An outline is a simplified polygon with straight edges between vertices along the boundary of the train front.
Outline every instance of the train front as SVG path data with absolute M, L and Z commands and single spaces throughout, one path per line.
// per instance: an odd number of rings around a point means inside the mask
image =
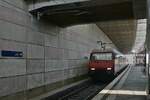
M 90 76 L 92 76 L 94 78 L 103 78 L 108 77 L 106 78 L 110 77 L 113 77 L 114 75 L 114 60 L 115 62 L 114 58 L 114 54 L 111 52 L 92 52 L 90 57 L 89 66 L 89 72 Z

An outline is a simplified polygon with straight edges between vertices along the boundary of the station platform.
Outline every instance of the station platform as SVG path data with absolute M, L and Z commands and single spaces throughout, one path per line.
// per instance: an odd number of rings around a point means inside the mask
M 146 87 L 146 81 L 147 83 L 146 76 L 144 70 L 144 66 L 137 66 L 133 65 L 135 66 L 129 66 L 126 70 L 125 74 L 123 75 L 122 76 L 118 81 L 116 79 L 116 83 L 114 82 L 113 81 L 114 86 L 113 87 L 112 85 L 110 90 L 109 88 L 110 86 L 109 86 L 101 91 L 97 96 L 96 96 L 91 100 L 147 100 Z

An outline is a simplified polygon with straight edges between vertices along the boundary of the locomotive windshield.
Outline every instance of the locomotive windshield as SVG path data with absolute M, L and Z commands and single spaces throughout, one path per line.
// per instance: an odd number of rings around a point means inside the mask
M 112 53 L 93 53 L 91 56 L 91 60 L 112 60 Z

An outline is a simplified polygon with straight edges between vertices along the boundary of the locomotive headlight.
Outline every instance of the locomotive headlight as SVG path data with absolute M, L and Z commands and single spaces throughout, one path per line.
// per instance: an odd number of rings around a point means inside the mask
M 107 70 L 111 70 L 113 68 L 107 68 Z
M 90 69 L 94 71 L 95 69 L 96 68 L 92 68 Z

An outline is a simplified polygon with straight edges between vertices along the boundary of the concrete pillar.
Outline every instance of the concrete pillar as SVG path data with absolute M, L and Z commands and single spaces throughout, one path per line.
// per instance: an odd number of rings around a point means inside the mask
M 146 41 L 146 51 L 149 55 L 150 53 L 150 0 L 147 0 L 147 34 L 146 38 L 147 36 Z M 148 84 L 147 88 L 148 86 L 147 93 L 150 94 L 150 78 L 149 67 L 150 67 L 148 63 L 147 66 L 147 74 L 148 78 L 148 82 L 147 86 Z M 150 61 L 150 60 L 149 59 L 149 61 Z

